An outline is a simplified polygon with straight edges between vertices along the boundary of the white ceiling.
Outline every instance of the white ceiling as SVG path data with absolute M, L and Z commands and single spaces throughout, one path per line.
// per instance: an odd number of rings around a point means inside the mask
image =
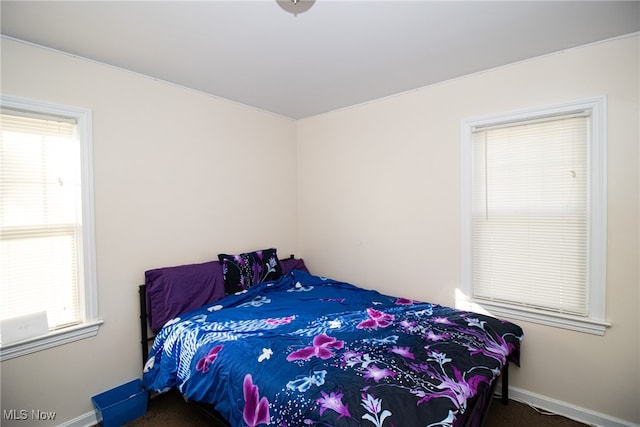
M 317 0 L 308 11 L 295 15 L 286 12 L 273 0 L 193 1 L 21 1 L 1 0 L 1 34 L 109 64 L 295 119 L 311 116 L 522 60 L 622 35 L 640 31 L 640 1 L 425 1 Z

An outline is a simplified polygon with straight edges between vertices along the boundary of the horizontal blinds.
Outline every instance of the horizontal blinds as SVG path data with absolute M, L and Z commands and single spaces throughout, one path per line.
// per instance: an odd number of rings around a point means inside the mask
M 576 116 L 474 131 L 473 148 L 474 184 L 472 222 L 473 236 L 472 246 L 474 297 L 524 306 L 586 316 L 587 290 L 587 132 L 588 117 Z
M 0 119 L 0 227 L 0 320 L 46 310 L 50 329 L 80 322 L 78 261 L 81 253 L 80 242 L 81 213 L 80 186 L 80 153 L 75 124 L 66 119 L 44 118 L 3 109 Z

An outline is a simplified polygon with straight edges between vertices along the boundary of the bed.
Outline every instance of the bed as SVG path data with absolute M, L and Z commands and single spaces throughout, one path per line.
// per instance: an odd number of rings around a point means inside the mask
M 502 375 L 502 399 L 506 403 L 509 362 L 518 365 L 522 330 L 515 324 L 484 315 L 380 293 L 328 278 L 310 274 L 302 261 L 292 258 L 280 261 L 274 249 L 269 262 L 258 250 L 264 263 L 260 268 L 246 268 L 242 284 L 229 270 L 229 266 L 248 263 L 235 256 L 196 266 L 182 266 L 183 270 L 206 271 L 179 278 L 178 267 L 147 271 L 145 284 L 140 287 L 143 358 L 143 385 L 156 393 L 176 389 L 188 400 L 207 408 L 220 425 L 243 426 L 429 426 L 478 426 L 483 425 L 498 379 Z M 147 355 L 147 325 L 156 335 Z M 179 294 L 178 304 L 170 301 Z M 229 279 L 234 279 L 235 286 L 229 286 Z

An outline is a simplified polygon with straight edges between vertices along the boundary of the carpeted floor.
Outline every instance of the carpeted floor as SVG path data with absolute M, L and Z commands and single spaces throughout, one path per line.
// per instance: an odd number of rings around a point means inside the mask
M 128 424 L 127 427 L 143 427 L 160 426 L 183 427 L 210 427 L 214 424 L 203 415 L 195 407 L 184 402 L 181 396 L 173 392 L 157 396 L 150 400 L 148 411 L 146 415 Z M 490 412 L 485 427 L 584 427 L 587 425 L 556 415 L 545 415 L 526 405 L 515 401 L 510 401 L 508 405 L 503 405 L 498 399 L 492 403 Z

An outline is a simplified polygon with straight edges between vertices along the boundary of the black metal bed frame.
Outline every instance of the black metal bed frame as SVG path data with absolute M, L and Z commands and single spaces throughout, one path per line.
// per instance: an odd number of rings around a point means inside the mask
M 488 384 L 489 390 L 484 390 L 475 397 L 468 409 L 470 414 L 463 427 L 473 427 L 483 426 L 489 411 L 498 382 L 497 377 L 490 386 Z M 148 319 L 148 314 L 146 302 L 146 284 L 139 285 L 140 318 L 141 334 L 142 360 L 142 365 L 145 365 L 149 355 L 149 343 L 153 341 L 155 337 L 149 334 Z M 188 402 L 199 410 L 211 421 L 217 426 L 222 427 L 229 427 L 228 422 L 210 405 L 197 402 Z M 507 405 L 508 399 L 509 361 L 507 361 L 501 372 L 501 395 L 500 399 L 502 404 Z M 481 417 L 479 423 L 476 423 L 477 415 Z

